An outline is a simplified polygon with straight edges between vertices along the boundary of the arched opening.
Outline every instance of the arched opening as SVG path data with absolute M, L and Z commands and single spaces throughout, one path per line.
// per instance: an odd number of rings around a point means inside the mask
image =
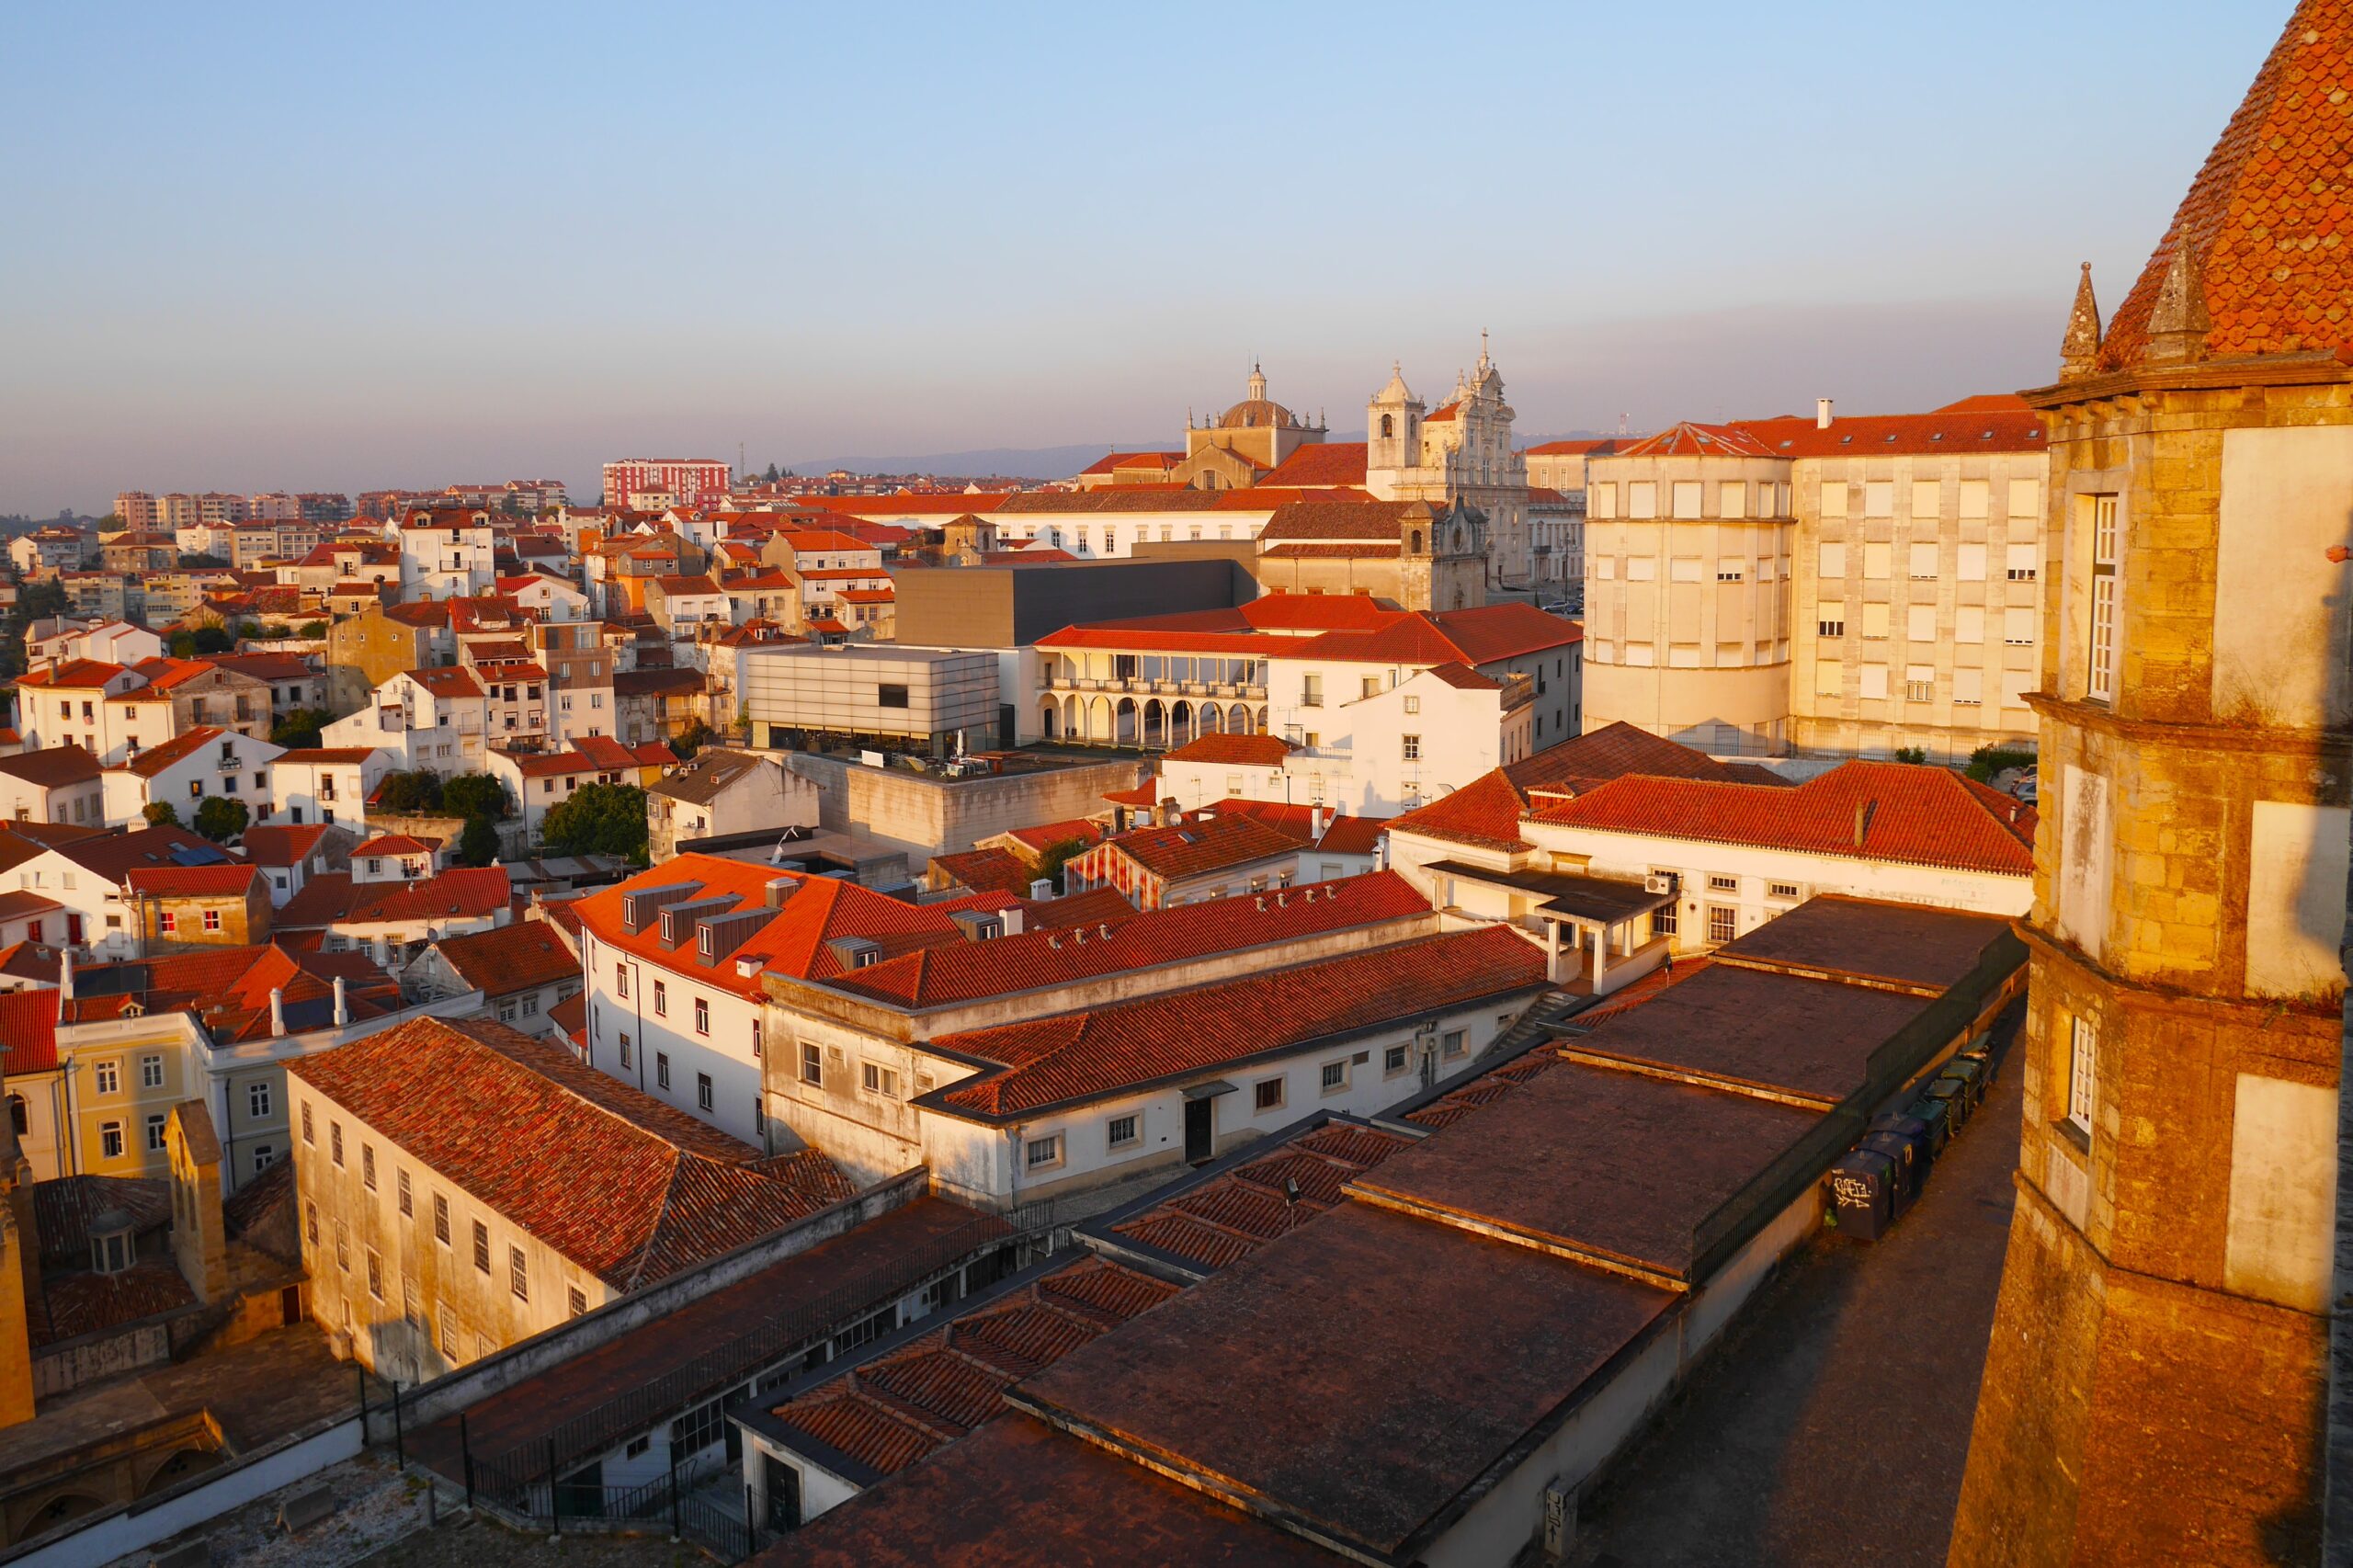
M 1165 711 L 1162 702 L 1155 699 L 1144 703 L 1142 718 L 1142 743 L 1148 747 L 1162 747 L 1167 744 Z
M 108 1506 L 103 1500 L 87 1493 L 65 1492 L 51 1497 L 28 1517 L 17 1538 L 20 1541 L 36 1538 L 71 1520 L 100 1510 Z
M 1109 744 L 1114 735 L 1112 711 L 1108 698 L 1097 698 L 1089 706 L 1086 739 L 1092 744 Z
M 151 1475 L 139 1494 L 143 1497 L 163 1492 L 185 1478 L 216 1467 L 220 1462 L 220 1454 L 184 1447 L 170 1453 Z
M 1139 711 L 1133 699 L 1121 698 L 1114 710 L 1113 729 L 1110 738 L 1115 744 L 1136 745 L 1139 733 Z
M 1394 416 L 1385 413 L 1381 419 L 1381 436 L 1385 438 L 1392 437 L 1394 434 Z
M 1040 728 L 1041 738 L 1050 741 L 1059 739 L 1060 715 L 1059 704 L 1050 698 L 1041 705 Z
M 1423 535 L 1420 529 L 1416 528 L 1409 531 L 1408 553 L 1418 554 L 1423 552 Z
M 1201 733 L 1222 733 L 1223 729 L 1223 710 L 1217 703 L 1206 703 L 1199 708 L 1199 723 Z
M 21 1139 L 29 1132 L 28 1101 L 21 1095 L 12 1093 L 7 1096 L 7 1107 L 10 1124 L 15 1134 Z
M 1172 749 L 1188 744 L 1194 737 L 1194 723 L 1192 704 L 1180 700 L 1171 706 L 1169 718 L 1170 744 Z

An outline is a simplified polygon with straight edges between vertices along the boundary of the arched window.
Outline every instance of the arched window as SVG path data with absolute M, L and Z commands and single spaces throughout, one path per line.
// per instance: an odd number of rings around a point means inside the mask
M 12 1094 L 7 1096 L 8 1116 L 13 1131 L 19 1138 L 28 1134 L 28 1104 L 22 1095 Z
M 1394 433 L 1394 420 L 1392 415 L 1385 414 L 1381 416 L 1381 434 L 1385 438 L 1392 437 Z
M 1409 534 L 1409 541 L 1408 553 L 1420 554 L 1423 550 L 1423 535 L 1420 529 L 1412 529 Z

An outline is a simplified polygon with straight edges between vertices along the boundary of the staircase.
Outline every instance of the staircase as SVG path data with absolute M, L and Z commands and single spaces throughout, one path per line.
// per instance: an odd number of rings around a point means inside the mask
M 1480 1056 L 1479 1061 L 1509 1059 L 1536 1044 L 1546 1035 L 1549 1026 L 1588 1004 L 1593 998 L 1553 985 L 1539 994 L 1507 1029 L 1501 1033 Z

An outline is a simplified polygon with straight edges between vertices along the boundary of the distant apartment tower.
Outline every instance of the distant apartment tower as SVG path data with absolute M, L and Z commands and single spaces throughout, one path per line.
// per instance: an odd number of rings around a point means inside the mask
M 155 496 L 143 491 L 119 492 L 115 499 L 113 511 L 129 531 L 153 531 L 160 526 L 162 507 Z
M 339 523 L 351 518 L 355 513 L 349 496 L 341 493 L 300 493 L 296 498 L 300 505 L 301 521 L 324 523 Z
M 679 506 L 700 508 L 721 506 L 726 501 L 732 476 L 730 464 L 712 460 L 635 459 L 607 462 L 603 469 L 603 500 L 607 506 L 626 505 L 631 494 L 663 494 Z

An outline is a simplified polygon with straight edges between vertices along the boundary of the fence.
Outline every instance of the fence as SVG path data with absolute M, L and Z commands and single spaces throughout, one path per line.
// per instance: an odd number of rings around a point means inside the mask
M 563 1468 L 601 1455 L 624 1440 L 723 1394 L 758 1371 L 895 1300 L 925 1280 L 996 1244 L 1016 1245 L 1052 1229 L 1052 1204 L 1040 1202 L 1001 1215 L 983 1215 L 944 1233 L 921 1248 L 865 1269 L 819 1296 L 790 1304 L 758 1327 L 714 1347 L 668 1373 L 553 1426 L 539 1437 L 497 1454 L 476 1456 L 467 1445 L 462 1459 L 469 1492 L 551 1524 L 557 1511 L 549 1502 L 551 1483 L 561 1488 Z

